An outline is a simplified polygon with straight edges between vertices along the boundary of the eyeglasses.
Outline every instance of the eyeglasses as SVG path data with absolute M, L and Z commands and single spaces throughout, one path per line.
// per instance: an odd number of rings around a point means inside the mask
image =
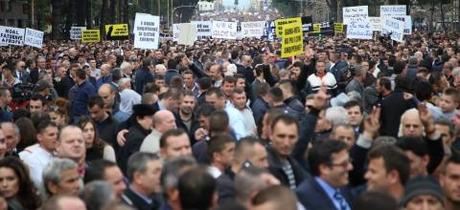
M 336 166 L 344 168 L 347 168 L 350 163 L 351 165 L 353 161 L 354 160 L 350 158 L 350 159 L 347 160 L 341 163 L 330 163 L 329 165 L 332 167 Z

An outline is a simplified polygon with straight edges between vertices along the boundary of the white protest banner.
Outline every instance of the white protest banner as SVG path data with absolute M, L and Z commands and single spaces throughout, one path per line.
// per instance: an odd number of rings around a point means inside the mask
M 3 43 L 6 47 L 6 45 L 10 45 L 23 46 L 24 42 L 24 29 L 20 28 L 9 27 L 5 26 L 0 26 L 0 43 Z
M 42 48 L 44 32 L 28 28 L 26 28 L 25 32 L 25 36 L 24 45 L 27 45 L 39 48 Z
M 404 22 L 404 35 L 408 35 L 412 34 L 412 21 L 411 16 L 403 15 L 405 16 L 392 16 L 392 18 L 400 20 Z
M 403 41 L 404 31 L 404 22 L 400 20 L 399 20 L 389 17 L 382 19 L 382 30 L 383 34 L 390 34 L 392 40 L 396 41 L 401 42 Z
M 179 27 L 180 33 L 178 37 L 178 44 L 189 45 L 193 45 L 196 39 L 197 29 L 195 24 L 189 23 L 182 23 L 184 24 L 180 24 Z
M 351 22 L 349 21 L 358 20 L 362 20 L 367 19 L 368 15 L 368 6 L 355 6 L 351 7 L 343 7 L 343 22 L 346 26 L 347 25 Z
M 197 39 L 199 40 L 204 39 L 211 38 L 212 34 L 212 21 L 191 21 L 191 23 L 196 25 L 197 31 Z
M 214 21 L 213 21 L 212 24 L 212 36 L 213 38 L 228 39 L 236 39 L 237 37 L 237 23 L 235 22 Z
M 384 18 L 385 17 L 401 16 L 405 16 L 406 14 L 406 5 L 381 5 L 380 8 L 380 17 Z
M 368 19 L 367 17 L 367 19 L 360 21 L 351 21 L 347 26 L 346 38 L 353 39 L 372 39 L 373 35 L 373 33 L 371 25 Z
M 265 21 L 256 21 L 254 22 L 241 22 L 241 27 L 242 37 L 252 37 L 259 38 L 263 36 L 265 27 Z
M 86 27 L 82 26 L 72 26 L 70 32 L 70 39 L 73 40 L 81 40 L 81 34 L 82 34 L 81 32 L 87 29 Z
M 382 29 L 381 18 L 379 17 L 369 17 L 369 23 L 370 21 L 372 31 L 382 31 Z
M 133 33 L 135 37 L 134 40 L 134 47 L 141 49 L 157 49 L 159 44 L 159 32 L 160 20 L 159 16 L 154 16 L 150 14 L 142 13 L 136 13 Z
M 181 24 L 173 24 L 173 41 L 178 41 L 178 39 L 180 32 L 179 25 Z

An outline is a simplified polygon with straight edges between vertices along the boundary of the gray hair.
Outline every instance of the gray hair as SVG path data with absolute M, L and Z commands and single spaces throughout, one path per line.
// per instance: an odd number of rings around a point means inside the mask
M 64 158 L 64 159 L 57 158 L 55 159 L 54 159 L 44 168 L 43 173 L 43 184 L 45 189 L 49 194 L 49 191 L 47 187 L 47 183 L 54 183 L 56 184 L 60 182 L 62 177 L 61 176 L 61 172 L 66 170 L 73 169 L 78 167 L 77 163 L 69 159 Z
M 113 189 L 112 185 L 106 181 L 96 180 L 98 181 L 93 181 L 87 184 L 86 185 L 81 196 L 86 205 L 88 209 L 98 210 L 102 209 L 110 203 L 110 202 L 115 200 Z
M 325 119 L 331 123 L 333 127 L 340 124 L 347 124 L 349 123 L 346 109 L 344 107 L 338 106 L 334 106 L 336 107 L 331 107 L 325 110 Z
M 235 178 L 235 191 L 237 199 L 243 203 L 246 203 L 250 198 L 251 200 L 251 195 L 255 192 L 263 189 L 269 186 L 259 177 L 263 174 L 268 172 L 262 169 L 254 167 L 249 167 L 251 168 L 246 168 L 237 174 Z
M 121 78 L 118 82 L 118 86 L 122 86 L 126 83 L 132 82 L 131 81 L 131 79 L 129 78 Z
M 144 152 L 137 152 L 135 153 L 129 157 L 127 164 L 127 176 L 130 181 L 133 181 L 133 176 L 135 172 L 145 172 L 147 169 L 147 165 L 149 161 L 156 160 L 160 160 L 159 156 L 157 154 Z
M 455 67 L 452 71 L 452 76 L 456 77 L 459 76 L 460 76 L 460 67 Z
M 11 125 L 12 126 L 14 130 L 16 135 L 19 135 L 20 133 L 19 127 L 14 123 L 10 122 L 3 122 L 0 124 L 0 128 L 2 128 L 7 125 Z
M 125 61 L 121 63 L 123 64 L 120 65 L 120 69 L 123 71 L 124 71 L 129 68 L 132 68 L 132 65 L 128 62 Z
M 163 192 L 167 192 L 168 187 L 169 188 L 176 188 L 177 186 L 180 175 L 184 173 L 183 168 L 196 166 L 197 164 L 196 160 L 191 157 L 176 157 L 178 158 L 173 158 L 166 161 L 163 168 L 160 179 Z

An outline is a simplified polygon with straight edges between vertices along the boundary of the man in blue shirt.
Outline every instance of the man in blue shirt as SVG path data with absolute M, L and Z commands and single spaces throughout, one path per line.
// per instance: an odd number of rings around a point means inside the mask
M 348 174 L 353 168 L 348 152 L 348 147 L 346 143 L 336 140 L 328 140 L 319 142 L 309 151 L 308 160 L 313 178 L 305 180 L 302 184 L 297 187 L 296 192 L 300 203 L 308 210 L 351 210 L 352 201 L 350 192 L 345 188 L 348 184 Z
M 97 95 L 96 89 L 90 82 L 86 80 L 86 71 L 80 68 L 76 72 L 76 84 L 70 89 L 69 94 L 70 108 L 70 112 L 71 122 L 77 122 L 81 116 L 89 115 L 88 104 L 90 97 Z

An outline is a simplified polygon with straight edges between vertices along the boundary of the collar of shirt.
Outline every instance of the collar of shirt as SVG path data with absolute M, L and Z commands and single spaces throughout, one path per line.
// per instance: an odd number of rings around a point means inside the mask
M 319 177 L 315 177 L 315 179 L 321 187 L 326 193 L 331 200 L 335 201 L 334 196 L 334 195 L 337 190 L 330 185 L 325 181 Z
M 150 205 L 150 203 L 151 205 L 153 201 L 150 197 L 149 199 L 148 197 L 137 192 L 132 188 L 130 186 L 130 190 L 135 194 L 145 201 L 146 203 Z

